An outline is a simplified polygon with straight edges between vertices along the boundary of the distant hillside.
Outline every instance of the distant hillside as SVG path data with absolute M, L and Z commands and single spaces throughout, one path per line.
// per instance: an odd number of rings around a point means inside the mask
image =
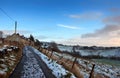
M 120 48 L 118 47 L 83 47 L 69 46 L 58 45 L 58 48 L 62 51 L 71 53 L 75 54 L 79 54 L 79 56 L 87 57 L 88 56 L 92 58 L 92 57 L 95 58 L 93 57 L 98 58 L 109 58 L 116 59 L 120 59 Z
M 64 52 L 74 54 L 81 57 L 92 58 L 106 58 L 110 59 L 108 58 L 113 59 L 118 59 L 116 60 L 120 59 L 120 47 L 102 47 L 90 46 L 92 47 L 84 46 L 71 46 L 59 44 L 56 44 L 57 48 L 62 52 Z M 51 45 L 51 43 L 47 42 L 43 42 L 43 43 L 42 47 L 45 48 L 49 48 Z

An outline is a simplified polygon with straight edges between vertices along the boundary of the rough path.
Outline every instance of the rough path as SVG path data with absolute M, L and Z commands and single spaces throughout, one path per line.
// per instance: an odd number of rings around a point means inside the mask
M 9 78 L 55 78 L 55 77 L 52 73 L 48 68 L 47 66 L 41 59 L 34 51 L 31 47 L 27 46 L 23 49 L 23 56 L 20 62 L 17 66 L 14 71 Z

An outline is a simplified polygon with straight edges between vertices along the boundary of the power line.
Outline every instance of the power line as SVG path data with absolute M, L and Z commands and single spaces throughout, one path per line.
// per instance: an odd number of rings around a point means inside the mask
M 7 17 L 13 21 L 15 21 L 12 17 L 7 14 L 1 7 L 0 9 Z

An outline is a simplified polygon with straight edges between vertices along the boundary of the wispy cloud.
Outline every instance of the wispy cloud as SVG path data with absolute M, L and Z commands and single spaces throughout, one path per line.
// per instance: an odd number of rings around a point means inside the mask
M 120 41 L 120 38 L 117 37 L 105 39 L 103 38 L 85 38 L 76 37 L 66 40 L 61 41 L 57 42 L 61 44 L 71 45 L 75 45 L 88 46 L 119 46 L 120 44 L 119 45 Z
M 84 12 L 86 13 L 76 14 L 72 14 L 68 15 L 68 17 L 78 19 L 91 19 L 89 20 L 94 19 L 98 19 L 99 18 L 104 14 L 100 12 Z
M 10 35 L 14 33 L 14 30 L 4 30 L 0 30 L 1 31 L 4 33 L 2 34 L 9 35 Z M 27 34 L 31 33 L 31 31 L 23 30 L 18 30 L 17 33 L 23 34 Z
M 80 27 L 67 25 L 59 24 L 57 24 L 57 26 L 66 28 L 71 29 L 82 29 Z
M 81 15 L 77 14 L 72 14 L 68 16 L 71 18 L 81 18 Z
M 40 40 L 48 39 L 49 37 L 43 35 L 39 35 L 35 37 Z
M 75 45 L 90 46 L 96 46 L 94 45 L 99 46 L 119 46 L 120 44 L 119 45 L 120 41 L 120 25 L 108 25 L 104 26 L 104 27 L 100 29 L 96 29 L 93 33 L 89 33 L 83 34 L 79 36 L 70 38 L 71 39 L 62 40 L 64 41 L 59 41 L 59 43 L 71 45 Z

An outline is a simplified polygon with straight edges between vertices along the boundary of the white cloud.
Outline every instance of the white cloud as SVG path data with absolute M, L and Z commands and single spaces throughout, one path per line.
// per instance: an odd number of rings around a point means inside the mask
M 87 46 L 108 46 L 106 47 L 115 46 L 120 46 L 119 42 L 120 44 L 120 38 L 119 37 L 115 37 L 106 39 L 107 38 L 103 39 L 105 38 L 85 38 L 75 37 L 70 39 L 59 41 L 58 42 L 58 43 L 68 45 L 74 45 Z
M 67 15 L 71 18 L 81 19 L 79 18 L 83 19 L 91 19 L 89 20 L 94 19 L 98 19 L 99 18 L 104 14 L 100 12 L 84 12 L 86 13 L 77 14 L 73 14 Z
M 69 15 L 70 18 L 81 18 L 81 15 L 73 14 Z
M 97 38 L 95 37 L 100 38 L 109 38 L 117 36 L 118 38 L 120 35 L 120 34 L 117 33 L 120 33 L 120 26 L 118 25 L 106 25 L 104 28 L 98 29 L 93 32 L 95 33 L 90 33 L 84 34 L 80 37 L 85 38 Z
M 116 15 L 114 16 L 109 16 L 105 18 L 102 20 L 105 25 L 103 28 L 98 29 L 94 30 L 91 34 L 91 32 L 77 36 L 78 37 L 74 37 L 74 36 L 69 39 L 65 39 L 57 42 L 59 43 L 69 45 L 75 45 L 90 46 L 109 46 L 107 47 L 112 46 L 120 46 L 120 15 Z M 102 17 L 102 13 L 96 13 L 92 12 L 94 13 L 87 13 L 77 14 L 73 14 L 69 15 L 70 18 L 81 19 L 86 19 L 88 20 L 91 19 L 89 20 L 93 19 L 100 18 Z
M 57 24 L 57 26 L 66 28 L 73 29 L 82 29 L 76 26 L 65 25 L 61 24 Z
M 14 33 L 14 30 L 4 30 L 0 30 L 1 31 L 4 33 L 2 34 L 9 35 L 10 35 Z M 31 31 L 23 30 L 17 30 L 17 33 L 23 34 L 27 34 L 32 32 Z
M 114 46 L 120 46 L 119 42 L 120 44 L 120 25 L 106 25 L 106 26 L 100 29 L 95 30 L 95 32 L 93 33 L 82 34 L 81 36 L 73 37 L 72 38 L 60 41 L 58 42 L 60 43 L 68 45 L 75 45 L 90 46 L 109 46 L 107 47 Z
M 43 35 L 39 35 L 34 37 L 38 38 L 36 39 L 43 40 L 48 39 L 48 37 Z

